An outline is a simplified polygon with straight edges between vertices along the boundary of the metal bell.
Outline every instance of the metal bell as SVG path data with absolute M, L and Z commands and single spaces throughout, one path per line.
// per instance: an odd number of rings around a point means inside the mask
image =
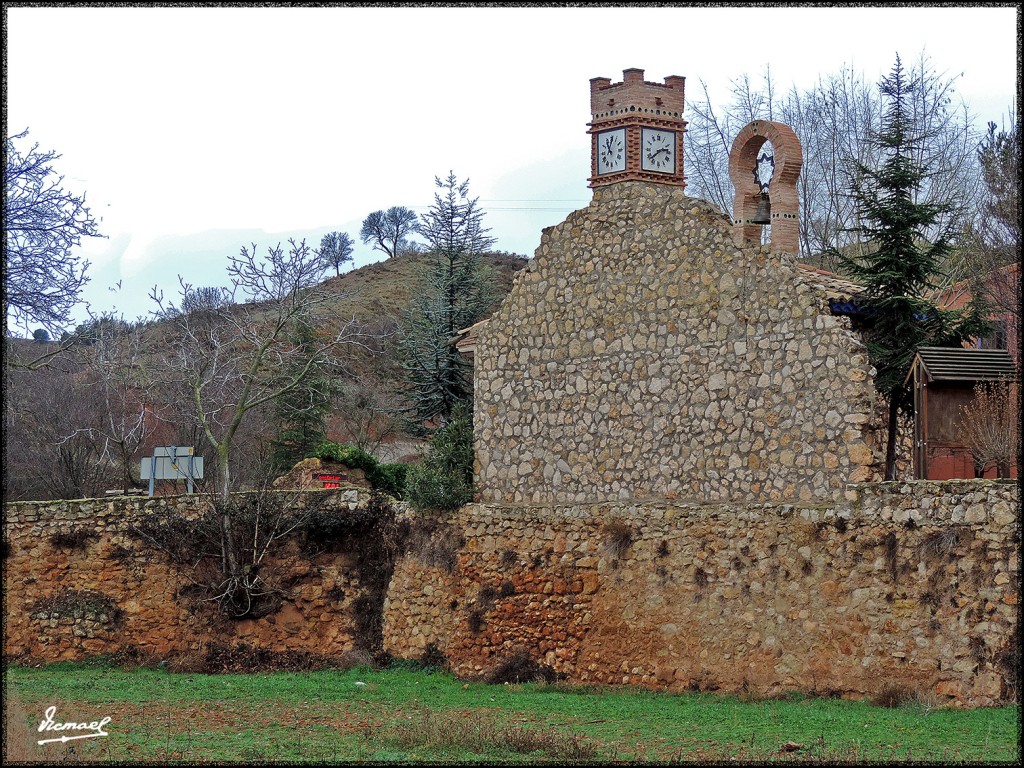
M 771 207 L 768 193 L 761 193 L 760 198 L 759 205 L 752 222 L 759 225 L 765 225 L 770 224 Z

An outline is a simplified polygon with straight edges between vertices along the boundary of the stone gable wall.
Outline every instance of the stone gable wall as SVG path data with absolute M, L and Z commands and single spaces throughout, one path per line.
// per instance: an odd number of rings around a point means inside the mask
M 481 332 L 475 358 L 475 419 L 476 479 L 482 502 L 552 504 L 639 500 L 813 501 L 834 498 L 846 482 L 879 480 L 880 445 L 874 429 L 872 372 L 865 350 L 843 319 L 829 316 L 823 295 L 802 276 L 788 255 L 770 253 L 767 247 L 738 248 L 733 242 L 730 221 L 715 208 L 672 187 L 626 182 L 595 189 L 592 204 L 545 231 L 533 263 L 518 274 L 509 295 Z
M 431 644 L 447 655 L 457 673 L 482 674 L 519 650 L 548 664 L 575 683 L 625 684 L 672 690 L 699 689 L 772 696 L 788 690 L 866 699 L 893 685 L 960 706 L 985 706 L 1014 700 L 1019 672 L 1019 487 L 987 480 L 850 485 L 838 501 L 815 505 L 770 503 L 710 504 L 605 502 L 588 505 L 469 505 L 448 522 L 464 534 L 456 558 L 445 567 L 410 555 L 396 569 L 386 608 L 384 647 L 396 656 L 418 658 Z

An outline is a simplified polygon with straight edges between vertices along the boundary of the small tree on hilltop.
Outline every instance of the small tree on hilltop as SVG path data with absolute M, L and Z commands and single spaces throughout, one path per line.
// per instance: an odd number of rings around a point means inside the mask
M 340 276 L 340 270 L 341 266 L 352 261 L 352 255 L 354 251 L 354 243 L 349 235 L 343 232 L 332 232 L 323 236 L 320 245 L 319 253 L 327 265 L 333 266 L 336 270 L 336 276 Z
M 408 208 L 399 206 L 394 206 L 385 211 L 376 211 L 368 215 L 363 221 L 360 233 L 360 237 L 365 244 L 370 244 L 374 249 L 384 252 L 389 259 L 398 255 L 409 236 L 417 231 L 417 217 L 414 211 Z
M 903 383 L 916 349 L 927 346 L 958 346 L 962 341 L 985 332 L 988 326 L 980 300 L 976 300 L 963 312 L 941 311 L 930 298 L 940 265 L 952 249 L 958 223 L 953 206 L 944 202 L 918 202 L 916 194 L 929 171 L 914 160 L 922 135 L 914 133 L 909 111 L 909 98 L 917 83 L 906 81 L 899 56 L 893 68 L 879 86 L 888 103 L 879 132 L 873 136 L 883 159 L 878 169 L 857 162 L 852 190 L 861 224 L 853 229 L 865 246 L 857 257 L 839 251 L 834 254 L 849 274 L 864 286 L 864 309 L 873 324 L 865 338 L 871 362 L 877 370 L 875 385 L 889 409 L 885 472 L 886 480 L 895 479 L 896 447 L 899 418 L 912 413 L 912 391 Z
M 224 288 L 212 287 L 197 287 L 182 296 L 180 311 L 186 313 L 213 313 L 225 307 L 229 306 L 232 302 L 230 290 Z

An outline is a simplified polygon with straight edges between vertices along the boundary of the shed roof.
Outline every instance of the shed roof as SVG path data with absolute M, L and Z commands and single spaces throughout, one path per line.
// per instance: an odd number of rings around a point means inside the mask
M 914 366 L 920 364 L 929 382 L 936 381 L 977 381 L 1016 377 L 1017 371 L 1013 360 L 1005 350 L 998 350 L 967 348 L 950 348 L 930 347 L 918 349 L 907 379 L 911 377 Z

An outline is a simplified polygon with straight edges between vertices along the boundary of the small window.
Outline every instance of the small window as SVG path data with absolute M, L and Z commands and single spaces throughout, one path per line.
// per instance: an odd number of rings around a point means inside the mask
M 1004 350 L 1008 349 L 1008 338 L 1006 321 L 1002 320 L 998 320 L 993 323 L 995 326 L 991 334 L 981 338 L 979 341 L 979 348 L 984 349 L 993 349 Z

